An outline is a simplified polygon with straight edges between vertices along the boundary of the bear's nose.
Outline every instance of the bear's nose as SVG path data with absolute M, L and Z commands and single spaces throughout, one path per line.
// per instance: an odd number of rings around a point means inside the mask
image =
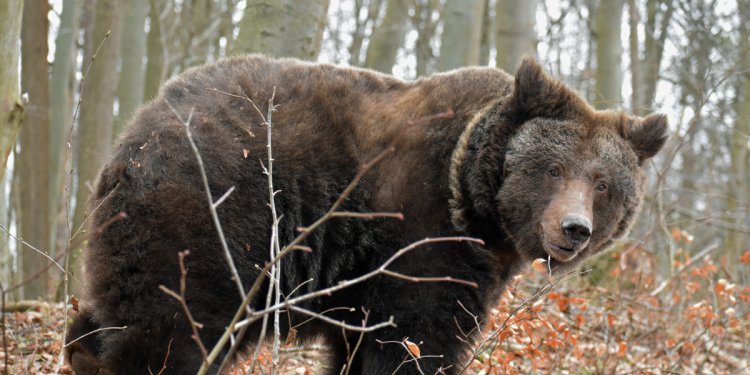
M 591 221 L 584 217 L 577 215 L 572 215 L 567 217 L 562 221 L 561 226 L 562 231 L 566 236 L 574 245 L 578 245 L 587 241 L 591 237 L 592 231 Z

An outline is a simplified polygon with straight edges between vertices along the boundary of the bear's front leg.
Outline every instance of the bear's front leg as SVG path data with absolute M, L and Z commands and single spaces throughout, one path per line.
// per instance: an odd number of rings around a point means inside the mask
M 351 368 L 350 373 L 373 374 L 389 374 L 393 373 L 406 374 L 452 374 L 460 372 L 469 355 L 469 344 L 479 330 L 477 321 L 483 314 L 482 306 L 479 302 L 477 290 L 469 286 L 446 282 L 415 283 L 402 280 L 388 280 L 384 278 L 374 285 L 366 301 L 369 310 L 368 325 L 386 321 L 392 316 L 396 326 L 380 329 L 366 334 L 352 360 L 349 364 Z M 356 344 L 358 335 L 351 334 L 347 339 L 352 347 Z M 339 372 L 342 367 L 339 362 L 336 366 Z M 339 357 L 343 354 L 339 348 Z

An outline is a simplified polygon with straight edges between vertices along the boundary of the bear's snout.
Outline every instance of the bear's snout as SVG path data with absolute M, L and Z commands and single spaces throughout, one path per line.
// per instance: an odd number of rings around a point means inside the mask
M 544 251 L 558 261 L 565 262 L 572 260 L 581 251 L 588 246 L 593 230 L 592 218 L 593 214 L 593 191 L 589 183 L 581 180 L 567 180 L 552 198 L 542 217 L 542 225 L 544 240 Z
M 592 234 L 592 225 L 589 219 L 580 215 L 570 215 L 561 222 L 561 230 L 567 238 L 569 242 L 573 244 L 575 248 L 582 244 L 581 248 L 585 246 Z

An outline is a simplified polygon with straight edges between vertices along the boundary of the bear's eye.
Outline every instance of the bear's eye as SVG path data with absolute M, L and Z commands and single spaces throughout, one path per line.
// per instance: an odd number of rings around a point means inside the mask
M 548 172 L 549 176 L 553 177 L 554 178 L 560 177 L 560 169 L 557 167 L 552 167 Z
M 605 182 L 601 182 L 597 185 L 596 190 L 599 192 L 606 192 L 608 189 L 608 187 L 606 183 Z

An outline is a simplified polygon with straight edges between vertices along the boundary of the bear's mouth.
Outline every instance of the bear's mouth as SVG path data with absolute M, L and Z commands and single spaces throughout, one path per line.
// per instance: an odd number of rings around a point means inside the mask
M 574 259 L 577 255 L 580 252 L 574 248 L 570 248 L 554 244 L 548 240 L 544 240 L 544 249 L 547 254 L 556 260 L 560 262 L 568 262 Z

